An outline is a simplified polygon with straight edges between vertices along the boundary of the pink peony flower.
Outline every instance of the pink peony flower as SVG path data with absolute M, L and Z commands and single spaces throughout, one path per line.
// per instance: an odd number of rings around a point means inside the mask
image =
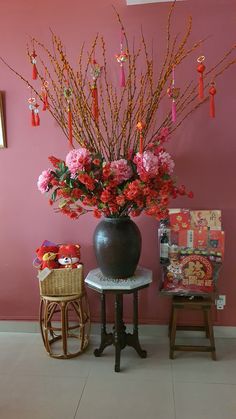
M 131 167 L 128 164 L 127 160 L 123 159 L 119 159 L 121 160 L 113 161 L 110 164 L 110 168 L 113 175 L 116 183 L 119 184 L 131 178 L 133 174 Z
M 142 175 L 144 171 L 145 172 L 149 175 L 150 178 L 155 177 L 158 173 L 159 166 L 158 157 L 154 155 L 154 153 L 150 151 L 145 151 L 143 154 L 139 153 L 137 153 L 134 159 L 134 162 L 137 166 L 137 171 L 139 175 Z
M 39 177 L 37 183 L 38 190 L 42 193 L 46 193 L 49 189 L 49 184 L 52 178 L 51 171 L 51 169 L 46 169 L 48 170 L 43 171 L 41 175 Z
M 172 174 L 174 169 L 175 164 L 171 157 L 169 153 L 162 151 L 159 154 L 159 163 L 161 166 L 165 166 L 165 170 L 166 169 L 168 174 Z
M 84 170 L 87 165 L 90 164 L 91 160 L 92 160 L 89 152 L 86 148 L 80 147 L 81 148 L 71 150 L 67 155 L 66 158 L 66 164 L 72 174 L 75 174 L 76 172 Z

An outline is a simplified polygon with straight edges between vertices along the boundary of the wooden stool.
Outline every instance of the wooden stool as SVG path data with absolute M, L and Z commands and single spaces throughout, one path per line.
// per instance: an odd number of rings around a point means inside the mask
M 72 358 L 77 356 L 84 351 L 88 344 L 90 328 L 90 317 L 86 291 L 82 295 L 66 296 L 41 296 L 40 309 L 40 328 L 43 341 L 46 350 L 51 357 L 62 359 Z M 79 340 L 78 350 L 72 353 L 69 352 L 68 347 L 68 338 L 75 338 Z M 53 343 L 62 340 L 62 352 L 58 353 L 54 352 Z M 57 313 L 60 313 L 60 325 L 58 326 L 58 317 Z
M 172 300 L 172 308 L 170 322 L 169 326 L 170 348 L 170 353 L 169 355 L 170 359 L 174 359 L 174 351 L 192 351 L 211 352 L 212 359 L 216 361 L 216 356 L 214 336 L 212 321 L 211 316 L 212 298 L 209 297 L 205 298 L 197 296 L 191 299 L 186 297 L 174 296 Z M 176 330 L 200 330 L 205 331 L 207 337 L 210 341 L 210 346 L 182 345 L 176 345 L 175 342 L 176 334 Z M 177 311 L 181 309 L 192 310 L 200 310 L 203 312 L 204 324 L 203 326 L 177 326 Z

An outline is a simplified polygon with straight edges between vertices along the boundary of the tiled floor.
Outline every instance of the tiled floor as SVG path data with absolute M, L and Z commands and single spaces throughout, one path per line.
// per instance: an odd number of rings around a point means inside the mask
M 44 350 L 40 335 L 27 333 L 0 333 L 0 419 L 131 419 L 236 419 L 236 339 L 216 339 L 218 360 L 214 362 L 207 353 L 176 353 L 176 360 L 170 361 L 168 357 L 168 339 L 161 337 L 141 337 L 142 347 L 148 350 L 148 358 L 140 359 L 132 348 L 125 348 L 122 353 L 120 373 L 114 373 L 114 348 L 107 348 L 101 358 L 94 358 L 93 351 L 100 339 L 96 336 L 92 336 L 90 346 L 84 354 L 77 358 L 69 360 L 57 360 L 48 357 Z

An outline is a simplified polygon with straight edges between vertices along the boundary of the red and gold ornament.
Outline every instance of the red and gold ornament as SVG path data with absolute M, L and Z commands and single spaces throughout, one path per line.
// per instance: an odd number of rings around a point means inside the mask
M 71 146 L 72 148 L 73 146 L 73 140 L 72 123 L 72 117 L 71 106 L 71 102 L 72 94 L 73 96 L 72 90 L 69 86 L 69 84 L 67 80 L 67 85 L 64 89 L 64 96 L 67 102 L 67 106 L 68 122 L 68 139 Z
M 121 34 L 120 49 L 120 53 L 116 55 L 115 56 L 117 60 L 117 61 L 120 65 L 121 72 L 120 73 L 120 85 L 121 87 L 125 87 L 125 79 L 124 64 L 128 59 L 128 54 L 127 50 L 124 50 L 123 47 L 123 40 L 124 34 L 122 30 Z
M 209 93 L 210 95 L 210 116 L 213 118 L 215 118 L 215 102 L 214 97 L 217 91 L 216 92 L 215 83 L 213 80 L 210 85 Z
M 34 128 L 35 127 L 40 125 L 39 110 L 39 106 L 35 98 L 34 97 L 30 97 L 28 100 L 29 105 L 29 109 L 31 112 L 31 124 Z
M 37 79 L 38 73 L 36 65 L 37 61 L 36 59 L 37 55 L 34 49 L 33 52 L 31 55 L 31 62 L 33 66 L 32 69 L 32 79 L 35 80 Z
M 94 58 L 91 63 L 91 74 L 93 82 L 91 87 L 92 101 L 92 113 L 95 121 L 98 123 L 99 111 L 98 100 L 98 96 L 97 81 L 101 73 L 102 69 L 102 67 L 96 62 L 95 58 Z
M 43 106 L 42 110 L 45 111 L 49 108 L 48 97 L 48 90 L 49 82 L 45 80 L 44 79 L 43 84 L 41 88 L 42 96 Z
M 205 56 L 201 55 L 203 56 L 198 57 L 197 60 L 198 63 L 197 70 L 200 75 L 199 80 L 198 95 L 200 100 L 204 99 L 204 87 L 203 74 L 206 68 L 204 64 L 203 63 L 205 60 Z
M 174 67 L 173 65 L 172 72 L 172 79 L 171 86 L 167 89 L 167 93 L 168 95 L 172 100 L 172 122 L 176 122 L 176 101 L 179 96 L 180 90 L 180 88 L 175 87 L 175 74 Z
M 136 127 L 139 132 L 139 153 L 142 154 L 143 154 L 144 140 L 143 134 L 143 130 L 145 126 L 145 124 L 144 124 L 140 121 L 139 121 L 136 126 Z

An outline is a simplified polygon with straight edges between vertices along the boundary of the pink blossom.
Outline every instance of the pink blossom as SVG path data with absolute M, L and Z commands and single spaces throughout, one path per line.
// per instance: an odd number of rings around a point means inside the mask
M 51 169 L 46 169 L 48 170 L 44 170 L 40 176 L 39 176 L 37 184 L 38 190 L 42 193 L 44 193 L 48 191 L 49 189 L 49 184 L 52 178 L 51 171 Z
M 91 160 L 92 160 L 91 156 L 89 152 L 86 148 L 80 147 L 81 148 L 71 150 L 67 155 L 66 158 L 66 164 L 72 174 L 75 174 L 76 172 L 84 170 L 87 165 L 90 164 Z
M 163 165 L 165 169 L 168 173 L 168 174 L 172 174 L 174 169 L 175 164 L 170 155 L 170 154 L 164 151 L 161 151 L 159 154 L 159 163 L 162 167 Z
M 132 170 L 127 161 L 128 160 L 122 159 L 114 161 L 113 160 L 110 164 L 110 168 L 114 177 L 115 182 L 118 184 L 122 183 L 122 182 L 131 178 L 133 174 Z
M 150 177 L 154 177 L 158 174 L 159 166 L 158 162 L 158 158 L 155 154 L 150 151 L 145 151 L 143 154 L 139 153 L 137 153 L 134 159 L 134 161 L 137 166 L 137 170 L 139 175 L 140 175 L 144 172 L 146 172 L 149 176 Z

